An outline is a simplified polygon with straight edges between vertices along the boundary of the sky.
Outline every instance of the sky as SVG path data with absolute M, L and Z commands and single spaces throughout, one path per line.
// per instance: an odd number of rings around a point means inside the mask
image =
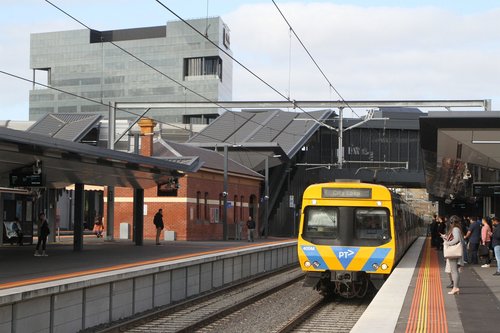
M 284 95 L 296 100 L 386 100 L 469 99 L 492 99 L 493 110 L 500 110 L 500 1 L 493 0 L 391 1 L 362 0 L 338 1 L 275 1 L 340 96 L 332 89 L 295 38 L 291 38 L 288 28 L 272 1 L 242 0 L 162 0 L 163 4 L 185 19 L 221 16 L 231 31 L 231 46 L 234 57 Z M 32 78 L 29 61 L 30 33 L 80 29 L 84 28 L 43 0 L 2 0 L 0 15 L 0 71 L 11 73 L 28 79 Z M 50 0 L 55 4 L 95 30 L 107 30 L 162 25 L 177 19 L 154 0 Z M 29 94 L 32 84 L 0 73 L 0 120 L 28 120 Z M 280 96 L 237 65 L 233 65 L 233 100 L 284 100 Z

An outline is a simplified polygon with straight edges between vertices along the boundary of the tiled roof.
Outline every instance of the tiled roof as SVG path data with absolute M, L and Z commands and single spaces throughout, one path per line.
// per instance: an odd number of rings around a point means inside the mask
M 198 156 L 203 168 L 211 169 L 220 171 L 224 171 L 224 156 L 221 147 L 219 152 L 212 150 L 200 148 L 191 145 L 166 141 L 160 138 L 155 140 L 153 150 L 154 157 L 176 157 Z M 230 159 L 228 159 L 228 172 L 240 174 L 255 177 L 262 178 L 262 175 L 252 170 L 245 166 Z

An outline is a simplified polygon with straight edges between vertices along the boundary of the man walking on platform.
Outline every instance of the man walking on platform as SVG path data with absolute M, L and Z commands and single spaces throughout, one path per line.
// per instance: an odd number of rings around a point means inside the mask
M 250 215 L 249 217 L 246 224 L 247 225 L 248 233 L 248 241 L 250 242 L 254 242 L 254 234 L 256 226 L 255 222 Z
M 47 238 L 50 233 L 50 231 L 47 220 L 45 215 L 42 211 L 39 215 L 38 239 L 34 256 L 47 256 L 46 251 L 46 246 Z M 40 246 L 41 244 L 42 254 L 39 253 Z
M 160 208 L 156 214 L 155 214 L 153 222 L 156 228 L 156 245 L 160 245 L 160 241 L 159 240 L 161 232 L 164 228 L 163 217 L 162 213 L 162 209 Z

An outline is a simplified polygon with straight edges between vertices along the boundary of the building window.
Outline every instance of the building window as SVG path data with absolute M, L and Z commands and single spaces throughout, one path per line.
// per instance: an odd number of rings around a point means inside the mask
M 236 224 L 238 223 L 237 206 L 238 197 L 236 194 L 234 197 L 233 208 L 233 212 L 234 224 Z
M 213 57 L 206 57 L 188 58 L 184 59 L 184 79 L 187 79 L 197 77 L 218 77 L 222 82 L 222 59 L 217 56 Z
M 208 196 L 208 192 L 205 192 L 204 201 L 204 220 L 207 221 L 209 220 L 209 213 Z
M 199 221 L 200 221 L 201 215 L 201 209 L 200 205 L 201 197 L 201 192 L 199 191 L 197 192 L 196 201 L 196 220 Z
M 243 211 L 243 206 L 244 196 L 241 196 L 240 199 L 240 219 L 241 221 L 245 221 L 247 219 L 245 218 L 244 220 Z

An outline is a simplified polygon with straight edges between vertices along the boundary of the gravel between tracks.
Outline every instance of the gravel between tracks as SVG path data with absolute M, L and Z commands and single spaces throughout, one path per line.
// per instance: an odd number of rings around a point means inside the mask
M 302 287 L 302 281 L 290 285 L 290 286 L 264 299 L 246 307 L 220 320 L 197 331 L 206 333 L 211 332 L 244 333 L 245 332 L 273 332 L 296 313 L 306 304 L 313 300 L 321 297 L 318 293 L 310 288 Z

